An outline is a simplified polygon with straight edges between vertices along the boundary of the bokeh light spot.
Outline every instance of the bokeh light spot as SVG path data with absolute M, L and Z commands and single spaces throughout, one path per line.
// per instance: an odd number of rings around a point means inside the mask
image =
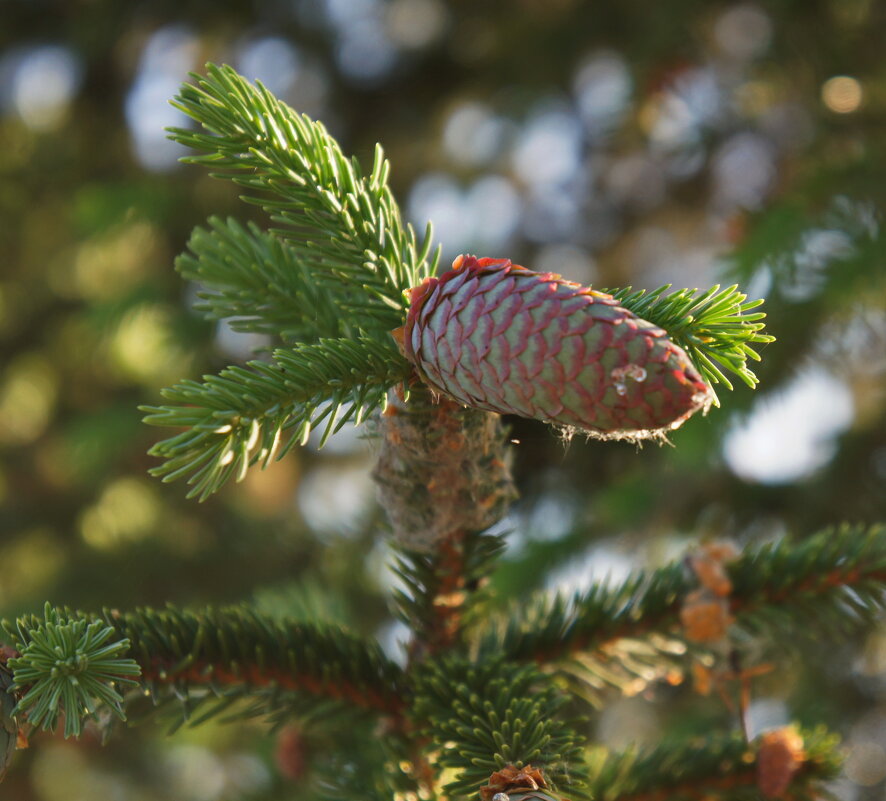
M 162 262 L 162 255 L 159 250 L 159 237 L 154 227 L 144 221 L 134 221 L 123 225 L 114 227 L 87 240 L 78 248 L 74 260 L 72 275 L 74 289 L 82 298 L 92 300 L 109 300 L 116 298 L 143 279 L 153 264 Z
M 29 353 L 20 356 L 10 363 L 0 384 L 0 444 L 11 445 L 20 445 L 32 442 L 44 432 L 51 419 L 58 392 L 58 378 L 51 364 L 39 353 Z
M 389 34 L 392 40 L 402 47 L 410 49 L 420 49 L 426 47 L 441 36 L 445 29 L 448 21 L 448 15 L 445 6 L 437 0 L 391 0 L 386 9 L 386 20 Z
M 443 173 L 431 173 L 420 177 L 413 185 L 408 198 L 409 217 L 421 231 L 428 220 L 433 220 L 436 237 L 450 249 L 455 251 L 454 255 L 465 247 L 467 240 L 465 234 L 470 225 L 461 191 L 452 178 Z
M 251 81 L 259 81 L 274 94 L 300 113 L 305 113 L 315 119 L 327 118 L 330 114 L 326 106 L 329 84 L 327 71 L 322 62 L 308 51 L 302 50 L 283 36 L 267 36 L 256 38 L 250 36 L 245 38 L 238 48 L 237 65 L 238 71 Z
M 99 550 L 109 550 L 144 538 L 150 535 L 160 519 L 161 513 L 159 500 L 154 487 L 142 480 L 129 477 L 124 477 L 114 481 L 105 488 L 97 502 L 82 512 L 80 523 L 81 536 L 87 544 Z
M 443 144 L 448 156 L 458 163 L 475 166 L 491 162 L 500 150 L 507 126 L 501 118 L 494 115 L 487 105 L 477 102 L 464 102 L 455 107 L 450 113 L 445 123 L 443 133 Z
M 168 101 L 178 92 L 183 77 L 193 67 L 197 52 L 197 41 L 187 28 L 180 26 L 168 26 L 159 29 L 153 34 L 142 52 L 138 73 L 125 101 L 125 111 L 136 156 L 141 164 L 148 169 L 158 171 L 168 170 L 176 164 L 179 157 L 185 152 L 183 147 L 168 139 L 165 128 L 169 126 L 187 126 L 188 120 L 184 114 L 170 105 Z
M 335 60 L 343 75 L 355 85 L 370 87 L 377 85 L 393 70 L 397 62 L 398 52 L 381 21 L 373 15 L 349 25 L 345 28 L 335 49 Z
M 466 197 L 467 212 L 473 223 L 471 235 L 470 247 L 482 251 L 490 252 L 504 247 L 515 230 L 520 217 L 521 205 L 520 197 L 512 183 L 502 176 L 490 175 L 479 179 L 468 191 Z
M 565 109 L 544 110 L 532 116 L 519 136 L 513 154 L 513 165 L 516 173 L 525 184 L 559 184 L 574 176 L 580 165 L 582 134 L 577 118 Z
M 45 45 L 28 50 L 20 60 L 12 78 L 12 100 L 18 113 L 27 126 L 34 130 L 45 131 L 57 128 L 64 122 L 70 104 L 81 83 L 82 67 L 79 59 L 70 49 L 56 45 Z
M 713 69 L 706 67 L 699 67 L 685 70 L 675 77 L 668 88 L 654 99 L 652 106 L 647 106 L 641 113 L 641 124 L 649 130 L 654 149 L 666 150 L 678 149 L 697 143 L 703 130 L 714 122 L 722 110 L 723 99 L 717 75 Z
M 749 417 L 732 428 L 724 442 L 724 456 L 731 470 L 746 481 L 774 485 L 801 480 L 826 464 L 833 456 L 836 449 L 834 438 L 852 424 L 854 408 L 852 394 L 845 384 L 830 373 L 820 368 L 809 368 L 803 372 L 781 393 L 758 402 Z
M 835 76 L 826 81 L 822 87 L 821 94 L 822 100 L 826 107 L 835 113 L 846 114 L 857 111 L 863 102 L 863 91 L 860 82 L 854 78 L 847 76 Z
M 592 55 L 577 70 L 573 79 L 573 87 L 580 115 L 588 134 L 594 139 L 606 136 L 617 126 L 626 112 L 631 99 L 632 87 L 632 78 L 626 62 L 619 54 L 611 51 L 604 51 Z
M 845 766 L 845 773 L 850 780 L 864 787 L 871 787 L 881 782 L 886 776 L 886 749 L 880 744 L 869 740 L 853 744 L 849 751 Z
M 731 211 L 735 206 L 752 210 L 761 206 L 775 180 L 776 173 L 775 150 L 767 138 L 755 133 L 743 132 L 734 135 L 725 141 L 713 155 L 711 164 L 714 184 L 714 199 L 721 211 Z
M 189 359 L 180 346 L 171 328 L 172 314 L 168 308 L 155 304 L 143 304 L 130 310 L 121 320 L 110 342 L 110 354 L 114 365 L 124 377 L 153 386 L 169 383 L 188 372 Z
M 298 50 L 287 40 L 277 36 L 272 36 L 250 41 L 243 45 L 240 51 L 237 65 L 238 71 L 251 81 L 260 80 L 274 95 L 285 96 L 293 85 L 300 66 L 300 56 Z
M 447 246 L 446 256 L 453 256 L 460 252 L 477 251 L 488 253 L 505 247 L 514 233 L 521 218 L 522 208 L 521 196 L 511 181 L 500 175 L 484 175 L 464 191 L 447 175 L 434 173 L 423 177 L 414 185 L 409 200 L 410 217 L 420 229 L 428 218 L 433 220 L 436 234 Z
M 612 159 L 605 175 L 605 185 L 613 200 L 637 212 L 649 211 L 659 205 L 665 200 L 667 192 L 666 175 L 659 162 L 643 153 L 639 152 Z
M 41 526 L 18 532 L 14 539 L 0 550 L 0 562 L 3 566 L 0 576 L 0 602 L 7 608 L 19 598 L 34 597 L 46 591 L 56 579 L 65 566 L 65 552 L 59 545 L 58 539 L 49 528 Z M 10 534 L 4 534 L 5 539 Z
M 337 466 L 331 465 L 318 467 L 307 474 L 298 489 L 298 505 L 307 523 L 314 531 L 323 532 L 333 531 L 343 534 L 353 533 L 368 510 L 374 494 L 374 486 L 367 466 L 361 463 Z
M 164 766 L 171 779 L 171 783 L 182 796 L 190 801 L 217 801 L 225 795 L 225 761 L 206 747 L 190 744 L 176 745 L 167 753 Z
M 737 60 L 749 60 L 764 53 L 770 44 L 772 36 L 772 21 L 762 9 L 750 4 L 741 4 L 733 7 L 725 11 L 716 22 L 714 30 L 714 38 L 723 53 Z
M 586 249 L 566 243 L 556 243 L 542 247 L 538 252 L 532 265 L 532 269 L 541 272 L 551 272 L 561 275 L 565 278 L 588 286 L 596 279 L 597 271 L 595 262 Z

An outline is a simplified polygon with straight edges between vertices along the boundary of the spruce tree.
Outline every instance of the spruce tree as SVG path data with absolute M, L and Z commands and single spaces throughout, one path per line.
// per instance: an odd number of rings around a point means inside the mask
M 682 560 L 568 597 L 531 592 L 501 613 L 484 588 L 508 535 L 496 528 L 514 497 L 501 412 L 517 413 L 549 422 L 567 436 L 660 440 L 692 415 L 722 402 L 713 389 L 757 382 L 747 363 L 771 337 L 763 333 L 762 312 L 736 286 L 704 290 L 592 290 L 497 259 L 459 258 L 451 270 L 441 269 L 430 226 L 420 235 L 402 221 L 380 147 L 368 173 L 346 156 L 320 123 L 299 114 L 229 68 L 211 66 L 183 88 L 174 103 L 200 126 L 170 134 L 196 153 L 186 159 L 243 188 L 243 199 L 268 212 L 271 228 L 214 218 L 195 231 L 176 268 L 199 286 L 200 310 L 211 320 L 233 320 L 236 330 L 272 335 L 279 344 L 269 356 L 170 387 L 161 406 L 145 406 L 147 424 L 175 429 L 151 450 L 162 461 L 151 471 L 164 481 L 185 480 L 191 496 L 203 499 L 298 446 L 318 427 L 324 440 L 348 421 L 362 423 L 377 443 L 376 482 L 389 520 L 401 585 L 394 612 L 412 632 L 405 664 L 396 663 L 373 641 L 322 622 L 280 621 L 248 607 L 85 612 L 53 607 L 6 624 L 0 659 L 0 771 L 30 729 L 63 727 L 65 736 L 80 736 L 87 721 L 109 733 L 146 698 L 190 726 L 223 714 L 230 719 L 260 716 L 279 726 L 292 719 L 336 728 L 338 752 L 329 754 L 317 783 L 329 797 L 530 799 L 818 798 L 839 767 L 838 742 L 823 728 L 786 727 L 750 739 L 743 718 L 751 679 L 768 666 L 745 661 L 748 639 L 789 640 L 810 629 L 834 637 L 872 621 L 882 609 L 886 579 L 886 528 L 848 524 L 737 552 L 724 542 L 702 542 Z M 657 682 L 686 677 L 735 704 L 734 730 L 665 739 L 649 752 L 612 753 L 592 745 L 576 709 Z

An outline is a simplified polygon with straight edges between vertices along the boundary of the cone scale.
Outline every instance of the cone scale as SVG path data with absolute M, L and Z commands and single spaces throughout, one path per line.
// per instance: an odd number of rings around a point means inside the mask
M 683 350 L 668 339 L 666 331 L 622 308 L 612 296 L 571 282 L 555 274 L 532 272 L 507 260 L 459 256 L 449 271 L 412 289 L 406 325 L 394 333 L 406 357 L 413 363 L 420 378 L 437 392 L 466 406 L 536 419 L 603 438 L 638 439 L 660 436 L 711 404 L 712 392 Z

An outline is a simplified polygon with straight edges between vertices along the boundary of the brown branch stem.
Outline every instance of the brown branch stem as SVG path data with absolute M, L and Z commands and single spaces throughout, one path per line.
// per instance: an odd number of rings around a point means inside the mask
M 174 670 L 174 666 L 154 658 L 149 666 L 142 666 L 142 681 L 169 684 L 184 680 L 190 685 L 246 685 L 260 688 L 275 686 L 286 690 L 306 692 L 339 700 L 346 700 L 360 707 L 392 716 L 400 716 L 404 707 L 404 699 L 394 694 L 384 695 L 372 689 L 351 684 L 339 678 L 332 680 L 323 680 L 306 673 L 295 673 L 246 665 L 237 670 L 228 669 L 212 663 L 197 661 L 180 670 Z
M 409 662 L 413 663 L 438 652 L 444 652 L 458 640 L 461 629 L 462 615 L 467 599 L 464 544 L 465 532 L 456 531 L 440 542 L 438 552 L 435 556 L 434 584 L 426 588 L 429 602 L 424 627 L 416 633 L 409 647 Z
M 538 664 L 545 664 L 567 658 L 574 653 L 591 650 L 601 650 L 624 638 L 635 638 L 653 631 L 669 628 L 678 623 L 684 592 L 674 601 L 663 608 L 658 614 L 646 616 L 636 620 L 628 620 L 613 630 L 602 635 L 594 633 L 579 636 L 546 651 L 540 651 L 533 656 Z M 880 570 L 865 571 L 858 566 L 848 570 L 837 569 L 821 576 L 812 576 L 792 587 L 783 587 L 776 591 L 764 591 L 751 598 L 744 598 L 738 593 L 734 593 L 730 599 L 730 612 L 737 617 L 750 612 L 764 605 L 779 604 L 801 595 L 816 595 L 842 586 L 850 587 L 862 581 L 873 581 L 886 582 L 886 571 Z

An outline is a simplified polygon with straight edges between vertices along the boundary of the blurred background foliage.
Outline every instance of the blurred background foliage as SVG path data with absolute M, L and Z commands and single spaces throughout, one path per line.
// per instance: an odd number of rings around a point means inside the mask
M 808 534 L 830 523 L 883 519 L 886 478 L 886 242 L 882 229 L 886 195 L 886 6 L 873 0 L 774 0 L 767 2 L 516 0 L 214 0 L 3 0 L 0 57 L 0 610 L 5 617 L 40 609 L 44 600 L 86 608 L 251 601 L 274 613 L 335 620 L 376 635 L 395 653 L 404 635 L 386 616 L 392 581 L 371 481 L 372 443 L 348 429 L 321 452 L 311 445 L 201 505 L 146 476 L 154 432 L 141 425 L 137 403 L 157 403 L 161 386 L 242 360 L 265 341 L 207 325 L 189 310 L 195 294 L 171 269 L 192 228 L 214 213 L 264 222 L 226 184 L 176 162 L 181 149 L 164 138 L 163 127 L 185 121 L 167 102 L 188 74 L 208 60 L 230 64 L 328 126 L 345 148 L 367 162 L 377 140 L 392 158 L 394 187 L 413 223 L 433 219 L 446 263 L 461 252 L 498 256 L 599 286 L 700 286 L 737 281 L 765 302 L 776 343 L 765 348 L 761 389 L 723 394 L 724 408 L 692 420 L 672 437 L 674 448 L 576 441 L 566 447 L 544 426 L 513 420 L 515 467 L 523 498 L 504 525 L 516 532 L 493 586 L 502 600 L 536 587 L 571 588 L 677 556 L 698 537 L 732 537 L 736 542 Z M 275 800 L 306 797 L 301 781 L 323 757 L 325 734 L 289 729 L 275 739 L 259 726 L 208 726 L 164 738 L 162 727 L 147 723 L 99 748 L 94 738 L 68 744 L 43 735 L 17 759 L 1 795 L 18 801 Z M 823 720 L 843 733 L 851 749 L 845 777 L 834 789 L 842 799 L 883 799 L 886 773 L 886 629 L 843 647 L 802 637 L 774 672 L 755 683 L 751 727 Z M 735 724 L 720 702 L 700 698 L 684 685 L 638 687 L 590 718 L 596 739 L 615 746 Z M 770 656 L 750 643 L 750 661 Z

